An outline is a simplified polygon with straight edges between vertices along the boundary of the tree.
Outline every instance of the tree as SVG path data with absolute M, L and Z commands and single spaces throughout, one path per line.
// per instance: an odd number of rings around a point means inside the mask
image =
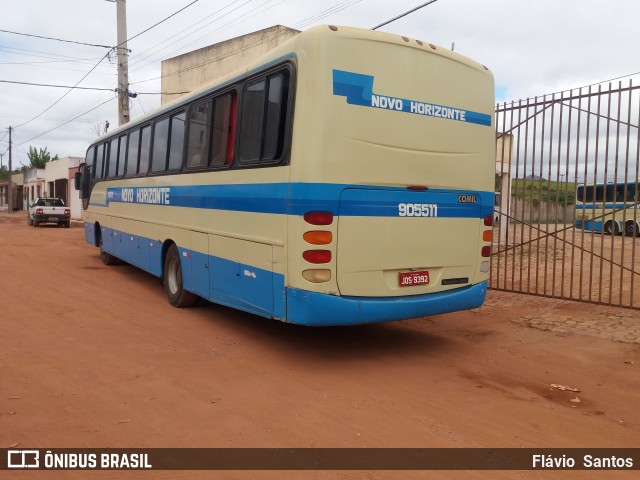
M 57 160 L 59 156 L 55 155 L 52 159 L 51 154 L 47 151 L 47 147 L 38 149 L 30 146 L 29 151 L 27 155 L 29 159 L 31 168 L 45 168 L 46 163 L 52 160 Z

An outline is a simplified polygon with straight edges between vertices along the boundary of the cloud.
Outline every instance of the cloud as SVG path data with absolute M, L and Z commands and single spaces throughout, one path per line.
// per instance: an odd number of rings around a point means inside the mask
M 640 37 L 633 35 L 640 12 L 640 4 L 634 0 L 618 0 L 614 4 L 593 0 L 539 0 L 533 3 L 519 0 L 441 0 L 381 29 L 450 48 L 454 41 L 457 52 L 470 57 L 489 67 L 494 75 L 498 102 L 549 93 L 600 81 L 640 70 L 633 60 L 640 48 Z M 130 42 L 132 90 L 139 92 L 160 92 L 160 81 L 138 82 L 160 76 L 160 61 L 164 58 L 277 24 L 293 27 L 304 25 L 304 21 L 333 8 L 334 13 L 316 22 L 369 28 L 417 6 L 416 0 L 360 0 L 309 2 L 302 0 L 235 1 L 199 2 L 166 22 Z M 32 0 L 16 3 L 4 10 L 0 28 L 22 32 L 109 45 L 116 44 L 116 6 L 112 2 L 77 0 Z M 0 33 L 0 79 L 73 85 L 107 52 L 103 49 L 42 40 Z M 95 138 L 94 124 L 108 122 L 117 126 L 116 103 L 111 102 L 76 121 L 34 140 L 33 145 L 43 146 L 60 155 L 83 155 L 87 144 Z M 62 96 L 66 90 L 2 84 L 0 88 L 0 127 L 17 126 L 35 116 Z M 74 91 L 39 119 L 16 129 L 16 138 L 23 142 L 97 105 L 108 98 L 109 93 Z M 169 0 L 127 0 L 128 36 L 133 36 L 169 15 L 185 4 Z M 110 88 L 116 88 L 115 58 L 104 60 L 81 85 Z M 137 116 L 159 105 L 159 96 L 146 95 L 132 101 L 132 114 Z M 26 161 L 19 149 L 16 158 Z M 1 154 L 7 144 L 0 143 Z

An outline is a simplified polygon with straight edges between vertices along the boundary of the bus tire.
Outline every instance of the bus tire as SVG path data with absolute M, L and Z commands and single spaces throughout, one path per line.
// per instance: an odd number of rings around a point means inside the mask
M 617 222 L 610 221 L 605 224 L 605 232 L 609 235 L 618 235 L 620 232 L 620 228 Z
M 27 218 L 27 222 L 29 226 L 32 226 L 33 224 L 33 220 L 29 214 L 28 214 Z
M 634 237 L 638 236 L 639 231 L 639 227 L 637 223 L 633 221 L 627 221 L 625 225 L 625 235 L 629 237 Z
M 108 266 L 116 265 L 118 262 L 118 258 L 110 254 L 103 249 L 103 244 L 101 236 L 100 235 L 99 241 L 100 255 L 102 263 Z
M 175 244 L 172 244 L 169 248 L 165 257 L 163 278 L 165 291 L 170 304 L 177 308 L 187 307 L 193 305 L 198 297 L 183 288 L 183 278 L 179 252 Z

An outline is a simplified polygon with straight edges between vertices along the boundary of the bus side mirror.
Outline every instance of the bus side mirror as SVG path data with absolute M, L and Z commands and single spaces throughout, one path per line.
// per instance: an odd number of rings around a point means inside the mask
M 82 180 L 82 176 L 81 172 L 76 172 L 74 176 L 74 184 L 75 190 L 80 190 L 82 185 L 81 180 Z

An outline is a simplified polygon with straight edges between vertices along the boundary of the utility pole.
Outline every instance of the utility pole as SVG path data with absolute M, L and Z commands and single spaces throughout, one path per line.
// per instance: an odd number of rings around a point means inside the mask
M 8 213 L 12 213 L 13 209 L 13 200 L 12 167 L 12 128 L 10 125 L 9 130 L 9 162 L 8 195 L 8 200 L 7 204 L 8 208 Z
M 128 89 L 129 85 L 128 78 L 128 58 L 127 37 L 126 14 L 126 0 L 115 0 L 117 7 L 117 48 L 118 78 L 118 93 L 119 99 L 118 103 L 119 125 L 122 125 L 130 121 Z

